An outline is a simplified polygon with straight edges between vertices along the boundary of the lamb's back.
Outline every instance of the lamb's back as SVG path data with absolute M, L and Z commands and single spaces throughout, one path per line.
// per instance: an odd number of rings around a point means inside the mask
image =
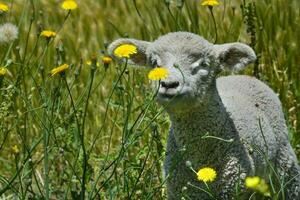
M 279 145 L 285 144 L 288 142 L 287 133 L 287 129 L 280 101 L 278 97 L 271 88 L 264 83 L 252 77 L 243 75 L 231 76 L 221 77 L 217 79 L 217 88 L 223 103 L 226 109 L 233 121 L 241 139 L 245 141 L 251 145 L 255 145 L 261 148 L 268 148 L 270 156 L 276 156 L 276 151 Z

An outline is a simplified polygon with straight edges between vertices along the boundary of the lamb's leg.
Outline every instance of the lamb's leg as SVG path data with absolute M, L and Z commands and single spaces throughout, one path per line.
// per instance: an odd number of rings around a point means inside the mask
M 279 176 L 284 180 L 284 182 L 286 190 L 285 195 L 285 199 L 288 200 L 300 199 L 300 169 L 297 160 L 296 156 L 289 143 L 288 143 L 282 148 L 281 148 L 278 154 L 277 158 L 278 158 L 276 163 Z
M 184 195 L 183 188 L 188 186 L 187 182 L 192 181 L 196 177 L 193 171 L 187 168 L 185 164 L 185 151 L 177 146 L 175 138 L 171 128 L 168 138 L 167 142 L 166 157 L 164 163 L 164 176 L 167 180 L 167 188 L 168 200 L 176 200 L 181 199 Z M 195 197 L 195 191 L 198 192 L 200 191 L 194 189 L 192 193 Z M 200 198 L 204 200 L 206 199 L 202 198 Z M 194 199 L 196 198 L 191 198 Z
M 163 176 L 168 179 L 167 182 L 167 188 L 168 200 L 175 200 L 179 198 L 181 196 L 180 192 L 181 191 L 176 188 L 176 183 L 175 185 L 171 183 L 172 181 L 170 180 L 174 179 L 175 174 L 177 170 L 176 169 L 176 156 L 178 153 L 179 152 L 176 144 L 175 137 L 174 137 L 172 129 L 171 129 L 168 136 L 167 143 L 166 153 L 166 157 L 164 161 L 164 172 Z
M 164 163 L 164 178 L 167 177 L 172 166 L 172 163 L 174 163 L 174 157 L 177 153 L 177 147 L 174 135 L 172 129 L 171 129 L 169 133 L 167 141 L 166 156 Z
M 232 155 L 225 165 L 222 171 L 220 179 L 219 190 L 220 192 L 218 196 L 223 199 L 226 200 L 235 199 L 235 191 L 236 187 L 238 187 L 243 191 L 245 190 L 244 183 L 245 177 L 253 174 L 253 167 L 254 169 L 253 163 L 251 159 L 246 159 L 242 160 Z M 247 194 L 245 193 L 243 197 L 239 196 L 240 199 L 246 199 Z M 243 156 L 246 157 L 248 156 Z

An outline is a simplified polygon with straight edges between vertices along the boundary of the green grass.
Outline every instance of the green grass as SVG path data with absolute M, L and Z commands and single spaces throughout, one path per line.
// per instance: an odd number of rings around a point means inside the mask
M 84 196 L 90 199 L 163 199 L 165 195 L 165 187 L 161 172 L 166 137 L 170 123 L 168 117 L 152 98 L 154 94 L 146 77 L 147 71 L 113 63 L 106 71 L 101 62 L 101 56 L 106 53 L 107 44 L 120 37 L 131 37 L 151 41 L 166 33 L 174 31 L 190 31 L 201 35 L 211 42 L 215 42 L 215 26 L 208 8 L 200 6 L 199 1 L 186 0 L 182 8 L 179 0 L 172 2 L 168 7 L 163 0 L 146 1 L 130 0 L 117 1 L 113 0 L 78 0 L 79 8 L 70 13 L 60 8 L 60 4 L 55 1 L 14 0 L 8 1 L 2 0 L 10 6 L 9 12 L 0 14 L 0 23 L 11 22 L 19 26 L 19 39 L 10 44 L 0 44 L 0 65 L 8 67 L 9 73 L 1 78 L 0 93 L 0 197 L 11 199 L 15 197 L 22 199 L 77 199 Z M 220 6 L 213 8 L 217 29 L 218 43 L 233 42 L 238 41 L 250 44 L 259 56 L 259 62 L 242 73 L 258 76 L 277 92 L 281 100 L 290 131 L 291 142 L 300 158 L 300 72 L 298 47 L 300 47 L 300 1 L 270 0 L 223 0 Z M 49 76 L 51 69 L 64 63 L 71 64 L 64 76 Z M 49 42 L 40 36 L 40 30 L 49 29 L 57 31 L 57 36 Z M 20 152 L 15 154 L 12 149 L 16 145 Z M 86 60 L 93 60 L 91 67 L 86 64 Z M 98 68 L 95 61 L 99 62 Z

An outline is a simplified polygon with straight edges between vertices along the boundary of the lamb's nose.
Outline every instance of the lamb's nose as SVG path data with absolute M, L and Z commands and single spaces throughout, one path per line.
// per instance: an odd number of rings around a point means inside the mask
M 179 82 L 177 81 L 169 82 L 161 81 L 161 86 L 167 89 L 174 89 L 178 87 L 179 86 Z

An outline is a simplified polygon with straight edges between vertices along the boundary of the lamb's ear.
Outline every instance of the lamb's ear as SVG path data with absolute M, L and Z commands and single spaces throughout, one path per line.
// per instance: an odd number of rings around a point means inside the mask
M 219 59 L 219 63 L 220 61 L 221 68 L 233 71 L 238 71 L 244 69 L 248 64 L 253 63 L 256 59 L 256 55 L 252 48 L 247 45 L 240 43 L 229 43 L 225 44 L 219 45 L 214 45 L 217 56 Z
M 128 63 L 131 64 L 135 65 L 146 66 L 147 62 L 146 54 L 146 50 L 150 42 L 148 42 L 140 40 L 125 38 L 120 38 L 122 39 L 118 39 L 111 43 L 108 48 L 108 53 L 115 59 L 121 62 L 125 61 L 125 59 L 117 57 L 118 56 L 114 55 L 114 50 L 121 45 L 128 44 L 129 44 L 133 45 L 137 47 L 137 52 L 136 54 L 132 54 L 128 60 Z

